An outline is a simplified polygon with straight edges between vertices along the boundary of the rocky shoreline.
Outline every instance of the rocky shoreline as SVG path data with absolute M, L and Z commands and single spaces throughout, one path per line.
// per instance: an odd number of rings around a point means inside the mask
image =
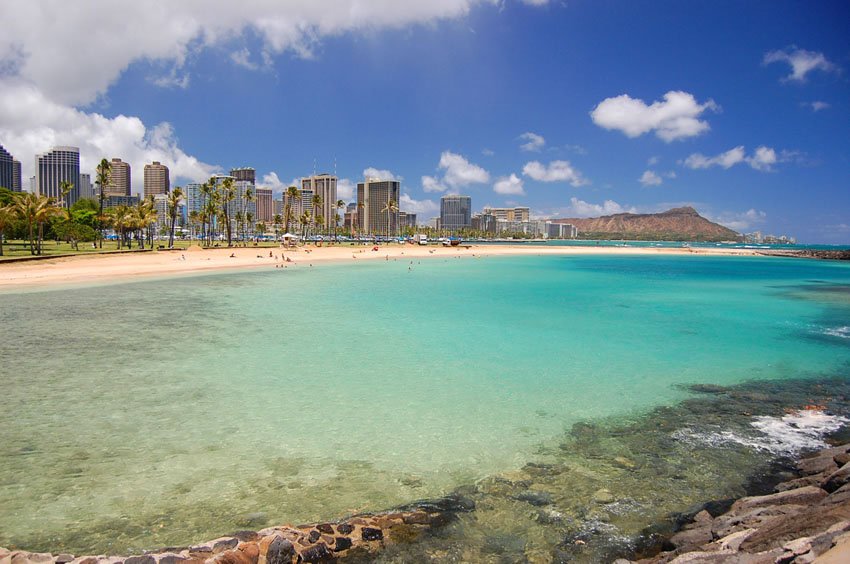
M 812 258 L 830 260 L 850 260 L 850 249 L 834 250 L 823 250 L 802 249 L 798 250 L 776 250 L 760 251 L 759 254 L 770 256 L 801 258 Z
M 799 476 L 775 486 L 775 492 L 767 495 L 743 497 L 731 503 L 717 502 L 708 504 L 688 517 L 681 529 L 664 543 L 664 551 L 655 556 L 634 561 L 621 560 L 617 563 L 636 562 L 643 564 L 726 563 L 756 564 L 828 562 L 850 562 L 850 443 L 817 452 L 802 459 L 796 464 Z

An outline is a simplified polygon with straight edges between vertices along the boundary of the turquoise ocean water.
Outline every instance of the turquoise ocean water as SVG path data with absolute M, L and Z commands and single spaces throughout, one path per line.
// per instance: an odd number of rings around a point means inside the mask
M 735 385 L 750 380 L 780 381 L 846 375 L 850 354 L 850 269 L 847 264 L 795 259 L 726 257 L 529 256 L 381 262 L 243 272 L 0 294 L 4 337 L 0 342 L 3 401 L 0 422 L 0 546 L 91 552 L 118 552 L 200 541 L 240 528 L 327 519 L 358 512 L 380 510 L 518 469 L 544 455 L 579 422 L 631 420 L 659 406 L 673 405 L 692 396 L 687 384 Z

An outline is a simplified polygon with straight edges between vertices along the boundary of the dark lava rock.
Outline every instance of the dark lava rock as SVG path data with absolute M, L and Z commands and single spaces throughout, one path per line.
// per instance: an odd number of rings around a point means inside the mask
M 346 537 L 336 537 L 334 551 L 337 552 L 349 549 L 352 545 L 352 541 Z
M 383 540 L 383 533 L 381 529 L 368 527 L 364 527 L 361 531 L 362 539 L 365 541 Z
M 547 492 L 527 491 L 521 493 L 514 498 L 538 507 L 553 504 L 553 495 Z
M 169 555 L 159 558 L 159 564 L 178 564 L 189 559 L 183 557 L 171 554 L 173 555 Z
M 850 482 L 850 463 L 845 464 L 839 469 L 828 476 L 824 483 L 823 488 L 828 492 L 834 492 L 844 485 Z
M 267 564 L 288 564 L 290 563 L 295 552 L 294 547 L 290 541 L 281 537 L 276 537 L 269 545 L 266 555 Z
M 342 523 L 337 526 L 337 531 L 342 534 L 346 535 L 351 533 L 354 529 L 353 526 L 347 523 Z
M 242 542 L 252 542 L 258 540 L 259 536 L 255 531 L 245 530 L 241 530 L 233 533 L 229 535 L 238 539 Z M 178 550 L 174 552 L 179 552 Z
M 148 555 L 142 556 L 134 556 L 130 557 L 125 560 L 125 564 L 156 564 L 156 560 L 152 556 Z
M 308 535 L 308 539 L 310 543 L 314 543 L 318 541 L 321 536 L 320 532 L 316 530 L 312 530 Z
M 307 563 L 316 563 L 334 561 L 335 559 L 332 553 L 326 545 L 319 543 L 321 544 L 316 544 L 303 551 L 300 556 L 300 561 Z
M 60 554 L 55 557 L 54 562 L 56 564 L 66 564 L 74 560 L 74 556 L 70 554 Z
M 328 534 L 334 534 L 334 530 L 331 524 L 327 523 L 324 523 L 316 525 L 316 529 L 317 529 L 323 533 Z

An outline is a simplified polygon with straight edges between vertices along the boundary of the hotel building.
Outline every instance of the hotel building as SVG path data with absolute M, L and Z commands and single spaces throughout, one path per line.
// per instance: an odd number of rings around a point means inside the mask
M 398 229 L 398 212 L 389 212 L 383 211 L 391 200 L 398 206 L 400 194 L 400 182 L 392 180 L 365 179 L 365 181 L 357 184 L 357 214 L 358 232 L 376 235 L 387 234 L 388 230 L 392 235 Z
M 170 191 L 170 184 L 169 171 L 168 167 L 154 160 L 151 164 L 146 164 L 144 168 L 144 196 L 147 197 L 151 195 L 166 194 Z
M 74 187 L 68 195 L 67 206 L 73 205 L 79 198 L 80 168 L 80 156 L 78 147 L 58 146 L 47 152 L 35 155 L 35 176 L 34 186 L 36 194 L 52 197 L 58 202 L 63 202 L 60 186 L 63 182 L 73 183 Z
M 13 177 L 11 189 L 16 192 L 22 192 L 22 181 L 21 162 L 13 158 Z
M 110 164 L 110 181 L 108 185 L 103 188 L 105 196 L 131 196 L 131 169 L 130 165 L 119 158 L 112 158 Z
M 471 218 L 471 197 L 459 195 L 446 195 L 441 198 L 440 229 L 453 232 L 463 229 L 468 229 L 472 227 Z
M 243 167 L 231 169 L 230 174 L 236 181 L 241 181 L 248 182 L 252 184 L 256 184 L 256 172 L 254 168 L 250 167 Z
M 301 186 L 302 194 L 306 191 L 310 191 L 311 203 L 310 207 L 314 220 L 318 216 L 322 216 L 326 227 L 332 226 L 335 220 L 337 196 L 337 187 L 338 177 L 327 174 L 322 174 L 301 178 Z M 320 196 L 322 200 L 321 208 L 314 210 L 312 204 L 312 197 L 316 195 Z
M 0 187 L 4 187 L 14 191 L 14 163 L 15 161 L 11 154 L 0 144 Z
M 94 190 L 91 179 L 91 175 L 87 173 L 81 173 L 79 181 L 79 197 L 92 199 L 95 197 Z
M 259 222 L 272 223 L 275 212 L 274 207 L 273 193 L 272 189 L 258 188 L 256 190 L 256 216 L 255 220 Z

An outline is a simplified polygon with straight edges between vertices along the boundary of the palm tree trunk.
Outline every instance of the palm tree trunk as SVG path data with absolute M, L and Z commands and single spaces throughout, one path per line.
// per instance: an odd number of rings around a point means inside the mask
M 40 255 L 42 254 L 42 250 L 43 228 L 43 222 L 39 222 L 38 225 L 38 244 L 37 246 L 38 250 L 37 254 Z

